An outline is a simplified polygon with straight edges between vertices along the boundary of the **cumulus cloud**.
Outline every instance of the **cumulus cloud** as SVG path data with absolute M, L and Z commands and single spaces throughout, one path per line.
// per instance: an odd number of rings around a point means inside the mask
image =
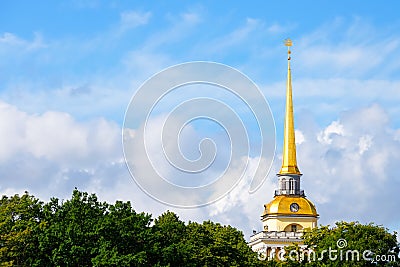
M 243 230 L 246 236 L 250 235 L 252 229 L 261 229 L 260 215 L 263 209 L 263 205 L 272 199 L 274 190 L 277 186 L 275 174 L 280 167 L 280 157 L 276 158 L 273 169 L 263 186 L 253 194 L 248 194 L 248 187 L 257 162 L 256 158 L 250 158 L 248 168 L 243 178 L 235 188 L 223 199 L 203 208 L 189 210 L 169 207 L 151 199 L 134 184 L 125 167 L 120 150 L 120 128 L 114 124 L 101 119 L 88 122 L 79 122 L 67 114 L 59 112 L 49 112 L 42 114 L 28 114 L 2 101 L 0 106 L 1 152 L 0 157 L 2 184 L 0 190 L 2 194 L 22 193 L 26 189 L 38 196 L 46 198 L 51 196 L 68 197 L 73 187 L 77 186 L 81 189 L 96 193 L 103 199 L 110 201 L 121 199 L 133 201 L 136 209 L 146 211 L 157 215 L 168 209 L 175 211 L 185 220 L 205 220 L 211 218 L 222 223 L 229 223 Z M 390 127 L 388 114 L 378 105 L 371 106 L 345 112 L 337 119 L 325 127 L 316 127 L 302 117 L 298 117 L 300 128 L 296 131 L 298 139 L 298 156 L 299 166 L 303 174 L 302 186 L 308 196 L 316 205 L 321 218 L 320 223 L 331 223 L 337 220 L 358 220 L 362 222 L 372 221 L 386 225 L 395 225 L 400 219 L 393 211 L 396 207 L 394 196 L 400 186 L 400 179 L 392 174 L 400 158 L 400 143 L 398 139 L 398 130 Z M 134 139 L 138 132 L 131 130 L 129 136 Z
M 331 224 L 338 220 L 357 221 L 364 223 L 373 222 L 387 226 L 397 225 L 400 218 L 395 212 L 396 206 L 395 196 L 400 188 L 400 178 L 393 174 L 400 159 L 400 143 L 398 139 L 398 130 L 390 127 L 388 114 L 380 105 L 375 104 L 370 106 L 351 110 L 344 113 L 325 127 L 318 126 L 314 120 L 298 115 L 299 127 L 296 131 L 296 137 L 302 141 L 297 143 L 298 164 L 302 173 L 302 187 L 305 191 L 308 198 L 314 202 L 320 215 L 320 224 Z M 261 230 L 261 222 L 259 217 L 263 210 L 263 204 L 267 203 L 273 199 L 273 191 L 277 186 L 277 177 L 273 174 L 278 171 L 281 163 L 281 155 L 275 158 L 274 167 L 264 185 L 254 194 L 248 194 L 246 188 L 248 180 L 244 179 L 226 198 L 208 207 L 209 213 L 214 219 L 235 225 L 244 231 L 245 235 L 249 236 L 252 229 Z M 242 215 L 238 219 L 237 214 Z
M 47 197 L 52 193 L 59 193 L 71 190 L 72 185 L 85 185 L 90 184 L 92 178 L 111 179 L 98 174 L 115 165 L 123 165 L 120 149 L 120 130 L 116 124 L 101 118 L 86 122 L 79 122 L 66 113 L 51 111 L 40 114 L 28 114 L 11 105 L 0 101 L 0 159 L 2 183 L 0 191 L 5 192 L 11 190 L 32 190 Z M 52 191 L 47 190 L 52 187 Z
M 110 122 L 100 119 L 86 123 L 80 123 L 74 120 L 69 114 L 55 111 L 49 111 L 40 115 L 36 114 L 28 114 L 7 103 L 0 102 L 0 123 L 2 147 L 0 157 L 2 162 L 8 160 L 19 153 L 26 153 L 38 158 L 44 158 L 51 161 L 66 165 L 73 164 L 79 164 L 86 159 L 96 156 L 96 161 L 108 160 L 110 156 L 115 158 L 117 154 L 118 143 L 117 138 L 119 134 L 117 126 Z
M 394 216 L 392 211 L 396 209 L 393 199 L 400 186 L 400 179 L 392 174 L 400 157 L 400 143 L 396 140 L 395 129 L 391 129 L 387 112 L 376 104 L 371 106 L 345 112 L 338 119 L 319 131 L 306 133 L 306 141 L 298 147 L 298 156 L 300 167 L 304 173 L 303 180 L 303 186 L 316 203 L 320 213 L 322 222 L 332 222 L 336 220 L 359 220 L 365 222 L 373 221 L 387 225 L 392 224 L 400 219 L 398 216 Z
M 337 121 L 333 121 L 332 123 L 323 130 L 317 135 L 317 140 L 321 143 L 327 144 L 331 144 L 332 142 L 332 136 L 339 135 L 343 135 L 344 133 L 344 129 L 342 124 L 341 124 Z

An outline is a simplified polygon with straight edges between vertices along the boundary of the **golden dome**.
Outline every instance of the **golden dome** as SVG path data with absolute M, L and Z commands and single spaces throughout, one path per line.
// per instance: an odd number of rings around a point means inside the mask
M 263 216 L 268 215 L 288 215 L 311 216 L 318 216 L 315 206 L 311 201 L 304 197 L 300 196 L 296 196 L 278 195 L 280 196 L 275 196 L 273 200 L 267 204 L 264 205 L 265 209 L 264 210 Z

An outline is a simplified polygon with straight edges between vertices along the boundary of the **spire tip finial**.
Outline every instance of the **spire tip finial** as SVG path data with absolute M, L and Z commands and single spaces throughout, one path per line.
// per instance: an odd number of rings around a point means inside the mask
M 288 48 L 288 59 L 290 62 L 291 58 L 290 55 L 291 53 L 290 48 L 293 44 L 292 40 L 289 38 L 285 39 L 284 42 L 285 46 L 289 47 Z
M 293 45 L 292 40 L 289 38 L 285 39 L 284 42 L 285 46 L 289 47 L 288 48 Z

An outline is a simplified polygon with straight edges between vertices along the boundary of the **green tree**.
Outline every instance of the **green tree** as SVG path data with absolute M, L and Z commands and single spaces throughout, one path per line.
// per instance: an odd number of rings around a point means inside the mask
M 153 226 L 151 215 L 135 212 L 130 202 L 117 201 L 114 205 L 98 201 L 96 195 L 74 190 L 71 199 L 64 201 L 53 198 L 45 204 L 27 193 L 21 196 L 15 195 L 11 197 L 3 196 L 0 201 L 0 266 L 399 266 L 398 258 L 399 246 L 396 241 L 396 234 L 390 234 L 385 228 L 371 224 L 363 225 L 356 223 L 339 222 L 334 227 L 324 226 L 310 230 L 304 234 L 304 244 L 315 252 L 310 252 L 310 256 L 316 255 L 316 260 L 309 261 L 305 258 L 293 261 L 289 259 L 281 262 L 258 260 L 256 254 L 249 248 L 240 231 L 232 227 L 208 221 L 202 223 L 192 222 L 185 224 L 175 213 L 168 211 L 155 219 Z M 332 261 L 327 253 L 329 248 L 338 250 L 339 240 L 345 240 L 345 245 L 341 244 L 341 249 L 352 253 L 356 250 L 360 253 L 355 260 L 347 261 L 338 253 L 338 258 Z M 375 259 L 378 254 L 394 258 L 397 262 L 379 261 L 373 262 L 364 259 L 362 253 L 369 249 L 372 254 L 367 256 Z M 301 255 L 301 250 L 297 245 L 286 249 L 296 251 Z M 324 250 L 325 256 L 318 261 Z M 351 253 L 350 257 L 357 257 Z
M 192 245 L 187 242 L 188 238 L 186 226 L 184 222 L 180 220 L 178 216 L 172 212 L 168 211 L 156 218 L 152 227 L 152 234 L 151 241 L 152 245 L 151 249 L 152 259 L 152 265 L 157 266 L 196 266 L 190 261 L 192 252 Z
M 363 225 L 357 222 L 337 222 L 334 227 L 326 226 L 315 228 L 305 233 L 303 237 L 304 243 L 308 248 L 301 250 L 299 247 L 293 246 L 286 248 L 288 262 L 281 263 L 285 266 L 399 266 L 399 245 L 397 242 L 396 233 L 390 234 L 386 228 L 372 224 Z M 297 251 L 297 253 L 292 253 L 292 259 L 299 254 L 299 261 L 294 261 L 290 260 L 289 255 L 290 251 Z M 302 260 L 302 252 L 310 250 L 310 248 L 313 252 L 306 253 Z M 386 260 L 382 260 L 381 255 L 385 255 Z
M 52 199 L 49 203 L 44 206 L 44 210 L 46 225 L 40 237 L 40 248 L 46 258 L 42 259 L 42 263 L 60 266 L 92 266 L 91 259 L 95 256 L 96 250 L 99 244 L 99 236 L 96 231 L 97 225 L 102 218 L 108 206 L 106 203 L 100 203 L 94 194 L 90 195 L 87 193 L 74 190 L 71 199 L 59 204 L 59 199 Z
M 0 262 L 1 266 L 36 266 L 36 257 L 39 252 L 38 247 L 38 231 L 43 225 L 41 221 L 42 215 L 42 202 L 25 192 L 25 194 L 21 196 L 17 194 L 11 197 L 3 196 L 0 201 Z
M 152 228 L 152 250 L 151 265 L 154 266 L 259 266 L 262 264 L 258 260 L 255 253 L 248 246 L 241 232 L 230 226 L 224 226 L 210 221 L 206 221 L 202 223 L 190 222 L 186 225 L 174 212 L 167 211 L 156 219 Z
M 96 234 L 100 237 L 98 245 L 94 250 L 96 255 L 92 260 L 93 266 L 144 266 L 149 265 L 149 256 L 151 231 L 150 224 L 152 220 L 150 215 L 143 213 L 136 213 L 133 209 L 130 202 L 117 201 L 114 205 L 109 205 L 108 209 L 101 220 L 98 223 L 96 227 Z
M 188 224 L 188 241 L 192 246 L 191 250 L 192 254 L 191 261 L 196 263 L 196 266 L 259 266 L 261 262 L 257 259 L 257 255 L 250 249 L 245 240 L 242 232 L 230 226 L 223 226 L 218 223 L 214 223 L 210 221 L 206 221 L 201 224 L 193 222 Z

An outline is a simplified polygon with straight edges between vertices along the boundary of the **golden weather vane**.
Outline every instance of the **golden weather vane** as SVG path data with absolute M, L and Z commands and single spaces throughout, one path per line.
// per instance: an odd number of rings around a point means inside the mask
M 292 59 L 291 58 L 290 55 L 291 53 L 290 48 L 293 44 L 292 40 L 289 38 L 285 39 L 284 42 L 285 46 L 289 47 L 288 48 L 288 60 Z
M 284 40 L 285 46 L 288 46 L 289 47 L 293 45 L 292 40 L 289 38 L 288 38 Z

